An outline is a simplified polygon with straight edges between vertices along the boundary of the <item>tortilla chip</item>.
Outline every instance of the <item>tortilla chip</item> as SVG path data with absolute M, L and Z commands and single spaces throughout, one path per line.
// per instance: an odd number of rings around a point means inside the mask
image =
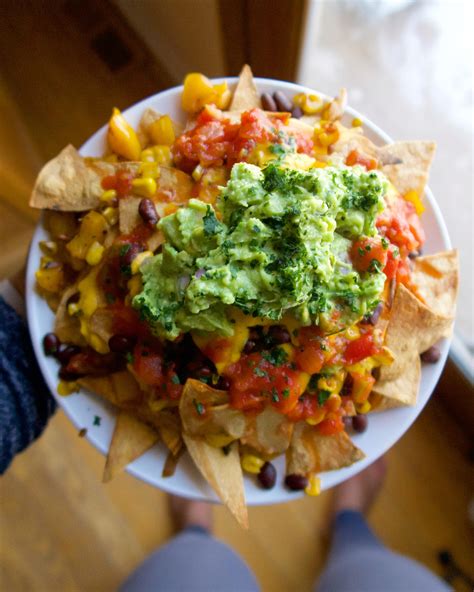
M 370 396 L 369 401 L 371 405 L 371 411 L 379 411 L 397 407 L 414 405 L 416 403 L 421 377 L 421 364 L 419 354 L 415 353 L 406 363 L 404 370 L 398 377 L 385 380 L 379 378 Z
M 273 406 L 267 406 L 262 412 L 256 415 L 248 415 L 245 433 L 241 438 L 241 443 L 247 447 L 249 447 L 261 457 L 270 460 L 286 451 L 289 447 L 293 431 L 294 423 L 290 422 L 285 415 L 281 414 Z
M 128 196 L 119 200 L 119 229 L 122 234 L 129 234 L 139 225 L 143 222 L 138 210 L 142 197 Z
M 450 251 L 419 257 L 414 260 L 411 278 L 417 289 L 417 295 L 421 296 L 424 302 L 431 310 L 440 315 L 448 317 L 454 317 L 456 309 L 456 301 L 458 288 L 459 262 L 458 253 L 456 249 Z
M 106 376 L 95 377 L 91 376 L 81 378 L 77 381 L 81 386 L 94 393 L 120 408 L 128 410 L 136 407 L 143 400 L 143 394 L 136 380 L 128 371 L 124 371 L 116 372 Z
M 308 475 L 329 470 L 334 470 L 349 466 L 365 457 L 363 452 L 355 446 L 345 431 L 329 436 L 321 435 L 315 427 L 303 422 L 298 422 L 295 426 L 291 443 L 286 456 L 287 466 L 286 473 L 291 474 Z
M 150 126 L 163 115 L 151 108 L 147 108 L 144 112 L 140 120 L 137 133 L 140 144 L 143 148 L 154 144 L 153 140 L 150 136 L 148 131 Z M 183 126 L 179 123 L 172 120 L 173 129 L 176 136 L 179 136 L 183 130 Z
M 62 342 L 82 346 L 86 345 L 86 341 L 80 332 L 80 323 L 78 317 L 69 315 L 67 308 L 68 300 L 78 291 L 76 285 L 71 285 L 63 293 L 57 309 L 55 320 L 54 332 L 60 340 Z
M 248 514 L 245 502 L 244 487 L 239 451 L 237 443 L 232 444 L 226 455 L 221 449 L 212 447 L 201 438 L 196 438 L 182 434 L 189 453 L 198 469 L 206 480 L 243 528 L 248 529 Z
M 162 477 L 165 478 L 174 475 L 176 468 L 182 453 L 183 449 L 176 455 L 173 455 L 170 451 L 168 454 L 165 461 L 162 472 Z
M 107 344 L 110 338 L 115 334 L 114 325 L 115 312 L 111 309 L 107 307 L 98 307 L 89 320 L 88 325 L 91 332 L 92 333 L 98 336 Z
M 239 76 L 239 79 L 233 95 L 229 110 L 234 111 L 246 111 L 255 108 L 261 108 L 261 100 L 254 80 L 252 71 L 249 65 L 244 65 Z
M 227 392 L 214 389 L 198 380 L 188 379 L 181 395 L 179 409 L 184 431 L 191 436 L 228 436 L 234 440 L 239 439 L 244 433 L 246 426 L 246 416 L 240 411 L 229 407 L 229 397 Z M 197 411 L 198 404 L 203 406 L 204 413 L 200 415 Z
M 103 477 L 104 482 L 110 481 L 130 463 L 134 460 L 139 457 L 159 441 L 159 434 L 153 429 L 125 411 L 121 411 L 117 417 L 115 427 L 105 465 Z
M 361 127 L 348 128 L 337 122 L 336 124 L 339 134 L 339 138 L 332 146 L 331 156 L 334 154 L 340 154 L 344 161 L 351 151 L 356 150 L 363 155 L 370 158 L 376 158 L 378 148 L 371 140 L 364 135 Z
M 341 88 L 339 92 L 338 96 L 333 99 L 330 104 L 327 113 L 327 118 L 329 121 L 333 121 L 341 119 L 344 114 L 345 108 L 347 104 L 347 91 L 345 88 Z
M 41 170 L 36 180 L 30 199 L 29 205 L 34 208 L 49 209 L 64 211 L 84 211 L 96 208 L 100 203 L 99 198 L 102 193 L 101 180 L 104 176 L 114 174 L 115 169 L 113 164 L 93 160 L 87 161 L 83 159 L 72 145 L 68 145 L 60 154 L 48 162 Z
M 178 456 L 183 446 L 183 441 L 181 436 L 181 432 L 180 425 L 175 426 L 169 425 L 161 425 L 158 429 L 161 439 L 168 449 L 173 456 Z
M 382 166 L 381 169 L 401 194 L 404 195 L 411 190 L 415 190 L 420 197 L 423 196 L 428 179 L 430 167 L 435 153 L 436 143 L 427 141 L 405 141 L 390 144 L 378 149 L 377 153 L 377 157 Z M 398 164 L 388 164 L 394 161 Z

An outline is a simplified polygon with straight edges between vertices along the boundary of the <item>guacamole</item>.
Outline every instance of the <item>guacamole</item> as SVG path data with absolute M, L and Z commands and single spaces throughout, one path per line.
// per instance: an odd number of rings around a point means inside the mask
M 245 162 L 233 166 L 228 184 L 221 191 L 215 208 L 196 199 L 160 221 L 159 226 L 167 239 L 161 252 L 142 265 L 143 289 L 132 302 L 159 336 L 174 340 L 181 332 L 193 330 L 217 333 L 227 337 L 233 334 L 232 310 L 236 307 L 247 315 L 277 322 L 285 315 L 293 316 L 303 325 L 318 324 L 327 330 L 347 325 L 376 308 L 386 277 L 378 267 L 364 273 L 355 270 L 348 254 L 353 241 L 362 236 L 376 236 L 375 219 L 383 209 L 387 182 L 381 173 L 360 167 L 332 166 L 305 171 L 288 168 L 276 160 L 263 169 Z

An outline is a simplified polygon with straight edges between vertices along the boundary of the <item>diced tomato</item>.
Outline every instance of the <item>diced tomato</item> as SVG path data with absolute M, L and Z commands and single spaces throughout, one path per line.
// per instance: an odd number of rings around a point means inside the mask
M 316 412 L 320 409 L 317 397 L 313 395 L 305 394 L 300 396 L 298 401 L 296 405 L 287 415 L 289 420 L 295 422 L 301 421 L 314 416 Z
M 374 342 L 372 334 L 373 333 L 367 332 L 355 340 L 349 342 L 345 350 L 343 357 L 347 365 L 351 365 L 359 362 L 364 359 L 379 352 L 379 347 Z
M 101 187 L 105 190 L 115 189 L 119 197 L 123 197 L 131 193 L 132 183 L 134 177 L 131 173 L 125 170 L 120 170 L 114 175 L 110 175 L 103 178 L 101 182 Z
M 382 270 L 386 266 L 388 255 L 388 249 L 384 247 L 380 236 L 374 237 L 363 237 L 353 243 L 350 252 L 351 259 L 355 268 L 359 271 L 375 271 L 378 269 Z
M 321 348 L 321 344 L 311 344 L 311 343 L 297 349 L 295 356 L 295 361 L 298 368 L 304 372 L 311 374 L 318 373 L 322 368 L 324 361 L 324 352 Z
M 164 371 L 162 354 L 152 350 L 139 343 L 135 346 L 133 354 L 133 368 L 140 380 L 147 385 L 157 387 L 163 384 Z
M 105 177 L 101 180 L 101 185 L 104 190 L 108 190 L 115 189 L 117 180 L 115 175 L 109 175 Z
M 332 413 L 315 427 L 320 434 L 329 436 L 336 434 L 340 432 L 344 429 L 344 424 L 341 415 L 336 413 Z
M 364 166 L 368 170 L 372 170 L 377 168 L 378 164 L 377 160 L 372 158 L 366 157 L 361 154 L 356 150 L 352 150 L 346 157 L 346 165 L 350 166 L 359 165 Z
M 375 378 L 369 374 L 363 374 L 355 372 L 351 372 L 350 375 L 352 380 L 351 397 L 355 404 L 359 404 L 364 403 L 368 398 L 375 382 Z
M 418 250 L 425 240 L 425 236 L 420 221 L 413 204 L 399 197 L 389 201 L 385 210 L 379 216 L 377 220 L 376 225 L 382 235 L 399 248 L 403 255 L 408 252 Z
M 388 279 L 392 279 L 396 277 L 397 273 L 400 263 L 400 255 L 396 256 L 396 254 L 394 251 L 393 246 L 391 246 L 388 251 L 387 261 L 383 270 L 384 273 Z

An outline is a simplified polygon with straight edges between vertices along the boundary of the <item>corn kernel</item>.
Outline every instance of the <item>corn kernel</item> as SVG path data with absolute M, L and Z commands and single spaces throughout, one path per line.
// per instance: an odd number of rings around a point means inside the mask
M 363 125 L 363 123 L 361 119 L 357 117 L 352 120 L 352 127 L 359 127 Z
M 75 382 L 63 381 L 59 381 L 57 388 L 57 391 L 60 396 L 66 396 L 79 391 L 79 387 L 77 383 Z
M 147 149 L 141 151 L 140 158 L 141 162 L 155 162 L 155 156 L 154 152 L 151 148 L 147 148 Z
M 129 160 L 139 160 L 141 152 L 141 146 L 135 131 L 131 127 L 117 108 L 114 108 L 109 123 L 107 138 L 109 146 L 114 153 Z
M 371 408 L 371 405 L 367 399 L 365 402 L 358 404 L 356 404 L 356 408 L 357 412 L 361 414 L 365 414 L 369 412 Z
M 323 390 L 331 392 L 331 393 L 336 391 L 338 386 L 338 382 L 336 378 L 334 377 L 323 377 L 323 378 L 318 379 L 317 386 L 319 390 Z
M 206 434 L 205 439 L 209 445 L 218 448 L 222 448 L 229 445 L 235 438 L 231 436 L 223 434 Z
M 324 131 L 318 134 L 318 140 L 321 145 L 325 147 L 327 147 L 336 142 L 339 138 L 339 133 L 336 129 L 334 132 L 328 132 Z
M 137 274 L 143 262 L 148 258 L 153 256 L 153 252 L 151 251 L 145 251 L 140 253 L 133 259 L 133 260 L 130 267 L 131 268 L 131 272 L 133 275 Z
M 199 164 L 193 169 L 192 176 L 193 178 L 196 182 L 200 180 L 202 177 L 205 169 Z
M 320 494 L 321 490 L 321 482 L 319 477 L 315 475 L 311 475 L 309 478 L 308 486 L 304 490 L 307 495 L 312 496 L 317 496 Z
M 80 314 L 81 310 L 78 304 L 74 302 L 71 302 L 67 307 L 67 311 L 70 316 L 74 316 Z
M 345 337 L 349 340 L 351 341 L 356 339 L 360 337 L 360 332 L 357 326 L 352 326 L 348 328 L 347 328 L 345 332 Z
M 315 161 L 313 164 L 313 168 L 326 168 L 324 167 L 328 166 L 326 162 L 321 162 Z
M 154 156 L 155 161 L 159 164 L 165 166 L 171 166 L 172 161 L 172 157 L 170 147 L 166 145 L 157 145 L 152 148 Z
M 170 146 L 174 143 L 175 139 L 175 135 L 171 118 L 167 115 L 163 115 L 154 121 L 148 128 L 148 132 L 151 138 L 155 144 L 161 144 Z
M 144 197 L 148 197 L 149 198 L 153 197 L 156 193 L 157 187 L 156 181 L 152 178 L 146 177 L 148 178 L 142 178 L 136 179 L 132 181 L 132 187 L 134 188 L 135 192 Z
M 102 338 L 97 335 L 93 333 L 92 332 L 89 336 L 88 341 L 92 348 L 98 352 L 99 353 L 104 354 L 109 352 L 110 351 L 108 346 Z
M 110 226 L 114 226 L 118 221 L 119 216 L 118 213 L 118 208 L 112 207 L 107 207 L 107 208 L 103 210 L 102 214 L 107 221 Z
M 416 212 L 419 216 L 420 215 L 425 211 L 425 208 L 423 204 L 417 191 L 413 190 L 409 190 L 404 196 L 404 199 L 412 203 L 415 207 Z
M 101 260 L 103 256 L 104 250 L 104 246 L 97 241 L 92 243 L 87 251 L 85 259 L 88 264 L 92 266 L 97 265 Z
M 341 397 L 337 394 L 331 394 L 326 403 L 327 408 L 329 412 L 333 412 L 340 408 L 341 404 Z
M 258 474 L 263 466 L 265 461 L 261 458 L 251 454 L 244 454 L 241 459 L 241 466 L 246 472 L 254 474 Z
M 142 280 L 140 275 L 135 275 L 127 282 L 127 286 L 130 298 L 132 298 L 141 292 L 143 287 Z
M 150 408 L 151 411 L 157 413 L 161 411 L 168 406 L 168 401 L 164 399 L 159 399 L 161 400 L 149 400 L 148 404 Z
M 326 410 L 322 408 L 316 410 L 314 414 L 310 417 L 305 420 L 308 424 L 313 426 L 319 424 L 324 419 L 326 414 Z
M 117 197 L 117 193 L 115 189 L 111 189 L 103 192 L 100 198 L 101 201 L 107 203 L 114 203 Z

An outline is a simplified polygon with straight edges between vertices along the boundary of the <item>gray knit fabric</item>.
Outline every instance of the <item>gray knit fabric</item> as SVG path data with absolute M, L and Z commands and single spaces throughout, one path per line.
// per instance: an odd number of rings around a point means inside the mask
M 22 318 L 0 297 L 0 474 L 5 472 L 15 455 L 23 450 L 41 434 L 49 419 L 56 409 L 56 403 L 50 394 L 39 369 L 33 352 L 27 328 Z

